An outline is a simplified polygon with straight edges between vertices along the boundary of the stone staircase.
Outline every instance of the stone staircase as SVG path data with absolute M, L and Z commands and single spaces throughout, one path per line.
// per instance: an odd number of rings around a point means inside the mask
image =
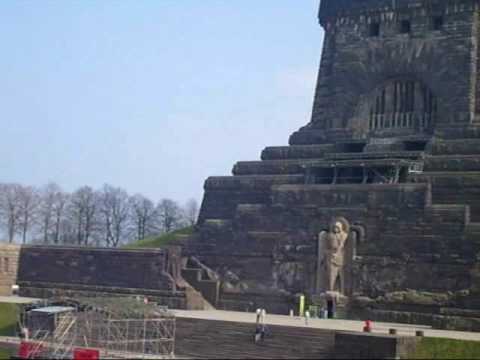
M 271 326 L 267 327 L 270 333 L 262 343 L 254 344 L 255 324 L 247 323 L 187 318 L 177 317 L 176 344 L 176 356 L 203 359 L 290 359 L 294 358 L 313 359 L 332 358 L 334 346 L 334 332 L 325 330 L 303 327 Z
M 217 306 L 220 294 L 220 282 L 217 275 L 211 270 L 204 265 L 196 258 L 188 258 L 185 262 L 185 266 L 182 270 L 182 277 L 194 290 L 200 294 L 203 300 L 202 303 L 204 310 L 213 309 Z

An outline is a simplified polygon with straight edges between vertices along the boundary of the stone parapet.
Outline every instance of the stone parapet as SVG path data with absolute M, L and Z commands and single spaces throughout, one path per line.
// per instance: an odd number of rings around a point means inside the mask
M 426 4 L 430 4 L 427 0 L 403 0 L 399 1 L 383 0 L 322 0 L 319 13 L 319 20 L 323 25 L 335 18 L 340 17 L 364 15 L 376 15 L 375 12 L 381 11 L 384 13 L 388 13 L 405 10 L 410 11 L 418 9 L 418 12 L 421 14 L 420 10 L 423 10 Z M 440 0 L 436 2 L 436 7 L 430 11 L 434 14 L 440 10 L 445 11 L 452 11 L 459 12 L 472 10 L 472 6 L 476 4 L 476 0 Z
M 135 288 L 171 291 L 175 289 L 175 282 L 168 272 L 168 252 L 164 250 L 128 250 L 81 248 L 26 246 L 21 248 L 18 277 L 18 282 L 37 282 L 66 284 L 90 286 L 103 286 L 123 288 Z
M 109 298 L 113 297 L 140 296 L 148 297 L 150 301 L 158 302 L 158 304 L 177 309 L 187 309 L 187 303 L 185 291 L 176 291 L 134 288 L 106 286 L 88 285 L 77 285 L 73 284 L 32 281 L 20 281 L 19 283 L 21 296 L 36 298 L 55 299 L 69 298 L 74 299 L 85 297 L 105 297 Z
M 409 359 L 415 352 L 418 340 L 416 337 L 408 336 L 400 336 L 369 333 L 347 332 L 337 332 L 335 335 L 335 359 Z
M 461 172 L 476 171 L 480 171 L 480 155 L 446 155 L 440 156 L 430 156 L 425 159 L 425 172 L 454 172 L 456 171 Z
M 446 140 L 442 140 L 434 141 L 431 146 L 431 151 L 432 155 L 465 155 L 480 154 L 480 138 L 478 139 L 462 139 Z
M 273 185 L 280 184 L 296 184 L 303 183 L 305 180 L 304 175 L 253 175 L 249 176 L 235 176 L 211 177 L 206 180 L 204 187 L 206 191 L 235 190 L 269 190 Z
M 302 174 L 304 173 L 303 166 L 310 164 L 313 160 L 303 159 L 301 160 L 277 160 L 255 161 L 245 161 L 239 162 L 233 167 L 232 173 L 237 176 L 242 175 L 289 175 Z
M 271 190 L 272 186 L 280 184 L 300 184 L 305 182 L 304 175 L 253 175 L 251 176 L 210 177 L 205 183 L 205 194 L 199 217 L 199 224 L 203 224 L 207 219 L 228 220 L 233 219 L 238 204 L 266 204 L 271 202 Z
M 283 185 L 275 186 L 273 190 L 273 204 L 280 203 L 286 205 L 314 205 L 318 207 L 346 208 L 359 207 L 377 208 L 390 207 L 410 207 L 423 208 L 430 205 L 430 188 L 428 184 L 399 184 L 395 185 L 381 184 L 343 184 L 341 185 Z
M 264 149 L 261 156 L 262 160 L 277 160 L 300 159 L 308 159 L 323 158 L 327 154 L 331 153 L 335 151 L 335 144 L 325 144 L 323 145 L 306 145 L 275 147 L 268 147 Z

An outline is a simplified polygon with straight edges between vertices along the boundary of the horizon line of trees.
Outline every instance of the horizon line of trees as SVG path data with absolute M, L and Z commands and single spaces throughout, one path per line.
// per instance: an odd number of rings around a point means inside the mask
M 71 193 L 65 192 L 57 183 L 50 183 L 40 188 L 13 183 L 0 183 L 0 234 L 3 233 L 9 243 L 15 242 L 51 245 L 74 245 L 78 246 L 115 247 L 176 230 L 185 227 L 195 225 L 200 210 L 196 199 L 190 199 L 182 207 L 176 201 L 166 198 L 156 202 L 140 194 L 130 195 L 124 189 L 107 184 L 96 190 L 89 186 L 83 186 Z

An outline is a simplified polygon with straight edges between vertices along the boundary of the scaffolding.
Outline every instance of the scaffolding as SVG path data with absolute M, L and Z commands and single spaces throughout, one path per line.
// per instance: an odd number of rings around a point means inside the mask
M 95 298 L 78 300 L 74 311 L 60 314 L 56 319 L 54 330 L 38 329 L 31 334 L 31 343 L 35 345 L 36 355 L 42 358 L 59 359 L 72 359 L 75 349 L 84 348 L 98 350 L 101 358 L 115 359 L 130 358 L 143 359 L 170 359 L 174 358 L 176 324 L 174 315 L 167 308 L 152 304 L 147 304 L 137 299 L 113 298 Z M 24 316 L 28 319 L 28 313 Z

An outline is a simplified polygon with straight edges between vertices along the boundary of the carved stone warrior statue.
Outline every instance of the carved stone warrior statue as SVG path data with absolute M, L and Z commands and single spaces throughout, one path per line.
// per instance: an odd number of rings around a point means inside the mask
M 350 226 L 348 222 L 345 218 L 340 217 L 332 220 L 328 231 L 322 231 L 319 235 L 318 257 L 319 261 L 317 281 L 320 282 L 323 274 L 323 286 L 317 283 L 317 289 L 323 288 L 323 291 L 332 292 L 336 291 L 343 292 L 344 284 L 344 280 L 342 270 L 345 264 L 346 243 L 350 233 Z M 337 280 L 339 285 L 337 287 Z

